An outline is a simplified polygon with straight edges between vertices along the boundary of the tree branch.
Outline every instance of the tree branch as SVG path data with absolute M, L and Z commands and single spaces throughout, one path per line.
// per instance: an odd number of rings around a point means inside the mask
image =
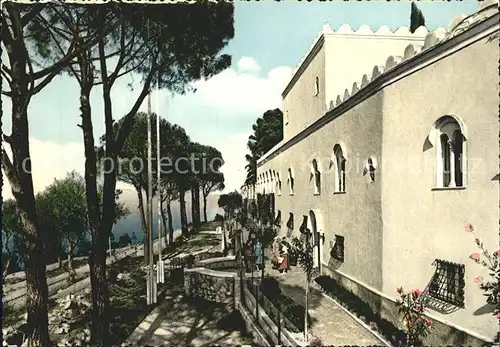
M 29 12 L 21 18 L 21 24 L 23 28 L 40 13 L 46 5 L 46 3 L 36 3 L 30 11 L 31 12 Z
M 48 76 L 34 88 L 33 95 L 34 95 L 41 91 L 46 85 L 50 83 L 55 76 L 57 76 L 62 69 L 63 68 L 62 66 L 61 70 L 55 70 L 51 72 Z M 75 44 L 76 43 L 72 42 L 70 47 L 68 51 L 72 49 L 72 48 Z M 67 61 L 70 62 L 74 57 Z M 36 79 L 37 78 L 33 79 L 36 80 Z
M 2 148 L 2 167 L 6 175 L 13 190 L 16 189 L 16 190 L 20 189 L 20 182 L 15 170 L 15 169 L 8 155 L 5 150 L 5 149 Z M 6 140 L 4 135 L 4 141 L 9 142 L 11 142 Z
M 117 75 L 114 80 L 118 79 L 118 78 L 123 76 L 133 71 L 139 67 L 139 66 L 143 65 L 144 61 L 149 57 L 145 57 L 144 59 L 140 61 L 137 65 L 135 65 L 131 68 L 130 68 L 123 72 Z M 101 81 L 94 84 L 95 86 L 103 84 L 103 81 Z M 123 65 L 125 65 L 124 63 Z
M 143 88 L 140 94 L 132 108 L 129 112 L 125 117 L 119 129 L 115 138 L 115 150 L 118 154 L 121 150 L 125 141 L 126 137 L 130 132 L 135 120 L 135 115 L 140 106 L 149 92 L 151 86 L 151 82 L 156 71 L 156 62 L 157 54 L 152 61 L 152 66 L 150 72 L 147 77 L 144 83 Z
M 2 67 L 2 71 L 4 71 L 10 76 L 12 72 L 10 68 L 9 68 L 4 64 L 2 64 L 1 69 Z
M 115 81 L 117 77 L 118 73 L 122 67 L 125 51 L 125 25 L 123 22 L 120 27 L 120 48 L 121 54 L 120 54 L 115 68 L 113 72 L 110 74 L 109 79 L 109 84 L 111 84 L 112 85 Z
M 71 53 L 69 53 L 64 57 L 60 60 L 51 66 L 41 70 L 35 73 L 33 77 L 36 80 L 44 77 L 48 75 L 58 74 L 67 64 L 70 61 L 82 52 L 88 49 L 96 44 L 105 37 L 112 31 L 118 27 L 125 19 L 121 16 L 116 22 L 109 26 L 98 35 Z

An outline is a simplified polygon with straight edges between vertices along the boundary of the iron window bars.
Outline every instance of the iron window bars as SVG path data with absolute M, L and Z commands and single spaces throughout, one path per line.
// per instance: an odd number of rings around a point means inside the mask
M 433 297 L 444 302 L 463 308 L 464 306 L 464 291 L 465 283 L 464 279 L 465 269 L 465 265 L 446 261 L 440 259 L 436 259 L 433 263 L 436 267 L 434 274 L 429 287 L 429 294 Z

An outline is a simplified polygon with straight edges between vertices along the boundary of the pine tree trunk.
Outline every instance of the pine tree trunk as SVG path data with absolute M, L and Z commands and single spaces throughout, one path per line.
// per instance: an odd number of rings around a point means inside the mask
M 194 207 L 195 215 L 194 214 L 193 224 L 196 230 L 199 230 L 201 222 L 200 213 L 200 186 L 197 182 L 195 187 L 194 194 L 194 199 L 193 203 Z
M 207 223 L 207 198 L 208 197 L 204 196 L 204 201 L 203 210 L 204 218 L 204 222 Z
M 195 187 L 191 187 L 190 191 L 191 193 L 191 218 L 194 230 L 195 228 L 196 230 L 196 199 L 195 192 L 196 188 Z
M 191 210 L 193 225 L 194 229 L 197 230 L 199 229 L 201 223 L 200 212 L 200 198 L 199 185 L 197 182 L 194 187 L 191 188 L 191 198 L 192 196 Z
M 48 311 L 47 307 L 48 295 L 48 289 L 46 275 L 46 270 L 43 252 L 43 247 L 39 233 L 37 236 L 36 219 L 36 214 L 33 207 L 32 215 L 28 216 L 25 212 L 19 209 L 23 223 L 23 228 L 26 235 L 25 253 L 24 260 L 26 279 L 26 288 L 27 292 L 26 301 L 26 307 L 28 315 L 27 323 L 28 325 L 28 334 L 27 338 L 29 347 L 46 347 L 51 346 L 51 343 L 48 331 Z
M 167 218 L 164 207 L 165 201 L 161 200 L 160 199 L 160 203 L 161 221 L 162 223 L 164 244 L 165 248 L 169 243 L 170 245 L 169 239 L 169 235 L 167 227 Z M 167 199 L 167 203 L 169 204 L 169 202 Z
M 180 211 L 181 225 L 182 235 L 186 237 L 188 236 L 187 216 L 186 209 L 185 195 L 185 191 L 182 187 L 179 190 L 179 201 Z
M 148 227 L 146 219 L 144 201 L 142 193 L 142 188 L 137 184 L 135 187 L 137 193 L 138 199 L 138 208 L 140 217 L 142 234 L 143 234 L 143 241 L 144 257 L 145 265 L 149 265 L 149 238 Z
M 109 208 L 115 209 L 114 198 L 116 182 L 116 175 L 114 187 L 106 173 L 105 178 L 102 206 L 102 219 L 100 209 L 100 203 L 97 191 L 97 159 L 94 144 L 93 129 L 91 117 L 90 96 L 91 85 L 81 89 L 81 112 L 85 154 L 85 177 L 87 206 L 89 217 L 89 222 L 92 235 L 91 241 L 92 245 L 88 260 L 89 261 L 92 305 L 91 318 L 91 334 L 90 347 L 109 347 L 109 315 L 108 311 L 109 303 L 106 273 L 106 257 L 107 239 L 111 232 L 114 213 L 109 214 Z M 109 189 L 113 188 L 111 206 L 109 206 Z M 109 167 L 110 163 L 106 160 L 104 170 L 110 172 Z M 116 161 L 116 156 L 109 159 Z M 107 215 L 107 220 L 103 218 Z
M 3 266 L 2 279 L 2 284 L 6 283 L 5 282 L 6 276 L 7 276 L 10 264 L 11 259 L 9 256 Z
M 73 266 L 72 257 L 73 259 L 73 245 L 69 239 L 68 241 L 68 253 L 67 258 L 68 262 L 67 267 L 68 265 L 68 271 L 70 282 L 73 282 L 75 278 L 75 274 Z
M 171 245 L 174 241 L 174 231 L 172 217 L 171 205 L 169 201 L 167 204 L 167 212 L 168 222 L 169 238 L 169 242 Z
M 28 347 L 50 347 L 51 343 L 48 330 L 48 312 L 47 308 L 48 294 L 44 246 L 38 223 L 32 177 L 29 144 L 29 133 L 27 109 L 29 99 L 26 52 L 23 38 L 23 31 L 20 10 L 9 3 L 2 6 L 11 6 L 13 35 L 16 39 L 10 44 L 6 48 L 10 63 L 12 80 L 10 84 L 11 96 L 12 133 L 10 137 L 4 136 L 3 140 L 10 145 L 12 152 L 12 161 L 2 147 L 2 169 L 8 179 L 12 189 L 12 193 L 16 201 L 24 237 L 24 262 L 26 278 L 27 343 Z
M 91 289 L 92 304 L 91 321 L 91 337 L 90 346 L 97 347 L 109 347 L 109 298 L 106 274 L 106 234 L 102 229 L 105 223 L 101 222 L 97 230 L 93 230 L 92 241 L 92 251 L 89 258 Z

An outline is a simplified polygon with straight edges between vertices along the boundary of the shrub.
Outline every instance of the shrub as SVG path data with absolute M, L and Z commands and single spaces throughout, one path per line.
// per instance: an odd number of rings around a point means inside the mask
M 396 306 L 398 307 L 398 314 L 402 315 L 402 317 L 407 334 L 407 341 L 408 345 L 421 345 L 421 339 L 426 336 L 432 324 L 432 321 L 424 316 L 425 307 L 419 300 L 422 293 L 417 288 L 410 293 L 406 294 L 401 287 L 396 290 L 400 297 L 396 302 Z
M 316 337 L 316 338 L 313 339 L 309 345 L 309 346 L 314 347 L 323 347 L 324 345 L 321 339 L 320 339 Z
M 474 239 L 482 254 L 478 253 L 473 253 L 469 256 L 474 262 L 488 268 L 490 277 L 490 280 L 484 280 L 481 276 L 477 276 L 474 280 L 484 292 L 487 304 L 494 305 L 495 307 L 493 313 L 500 322 L 500 250 L 495 251 L 492 255 L 488 250 L 484 248 L 483 242 L 476 236 L 474 234 L 474 228 L 469 222 L 465 226 L 465 231 L 474 235 Z

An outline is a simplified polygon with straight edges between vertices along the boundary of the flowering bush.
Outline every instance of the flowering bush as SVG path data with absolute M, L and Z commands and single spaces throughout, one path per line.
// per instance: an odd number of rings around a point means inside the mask
M 424 316 L 425 306 L 418 300 L 423 293 L 418 289 L 413 290 L 411 293 L 404 293 L 403 288 L 401 287 L 396 290 L 400 297 L 396 302 L 396 306 L 398 307 L 398 312 L 402 317 L 405 327 L 407 335 L 407 345 L 421 345 L 421 339 L 428 333 L 433 321 Z
M 489 269 L 491 280 L 486 281 L 480 276 L 475 277 L 474 281 L 485 293 L 487 304 L 495 305 L 494 314 L 500 321 L 500 250 L 497 250 L 491 255 L 488 250 L 484 248 L 482 241 L 476 236 L 474 234 L 474 228 L 469 222 L 465 226 L 465 231 L 474 235 L 475 243 L 479 248 L 482 254 L 476 252 L 471 254 L 470 257 L 474 262 L 483 266 Z

